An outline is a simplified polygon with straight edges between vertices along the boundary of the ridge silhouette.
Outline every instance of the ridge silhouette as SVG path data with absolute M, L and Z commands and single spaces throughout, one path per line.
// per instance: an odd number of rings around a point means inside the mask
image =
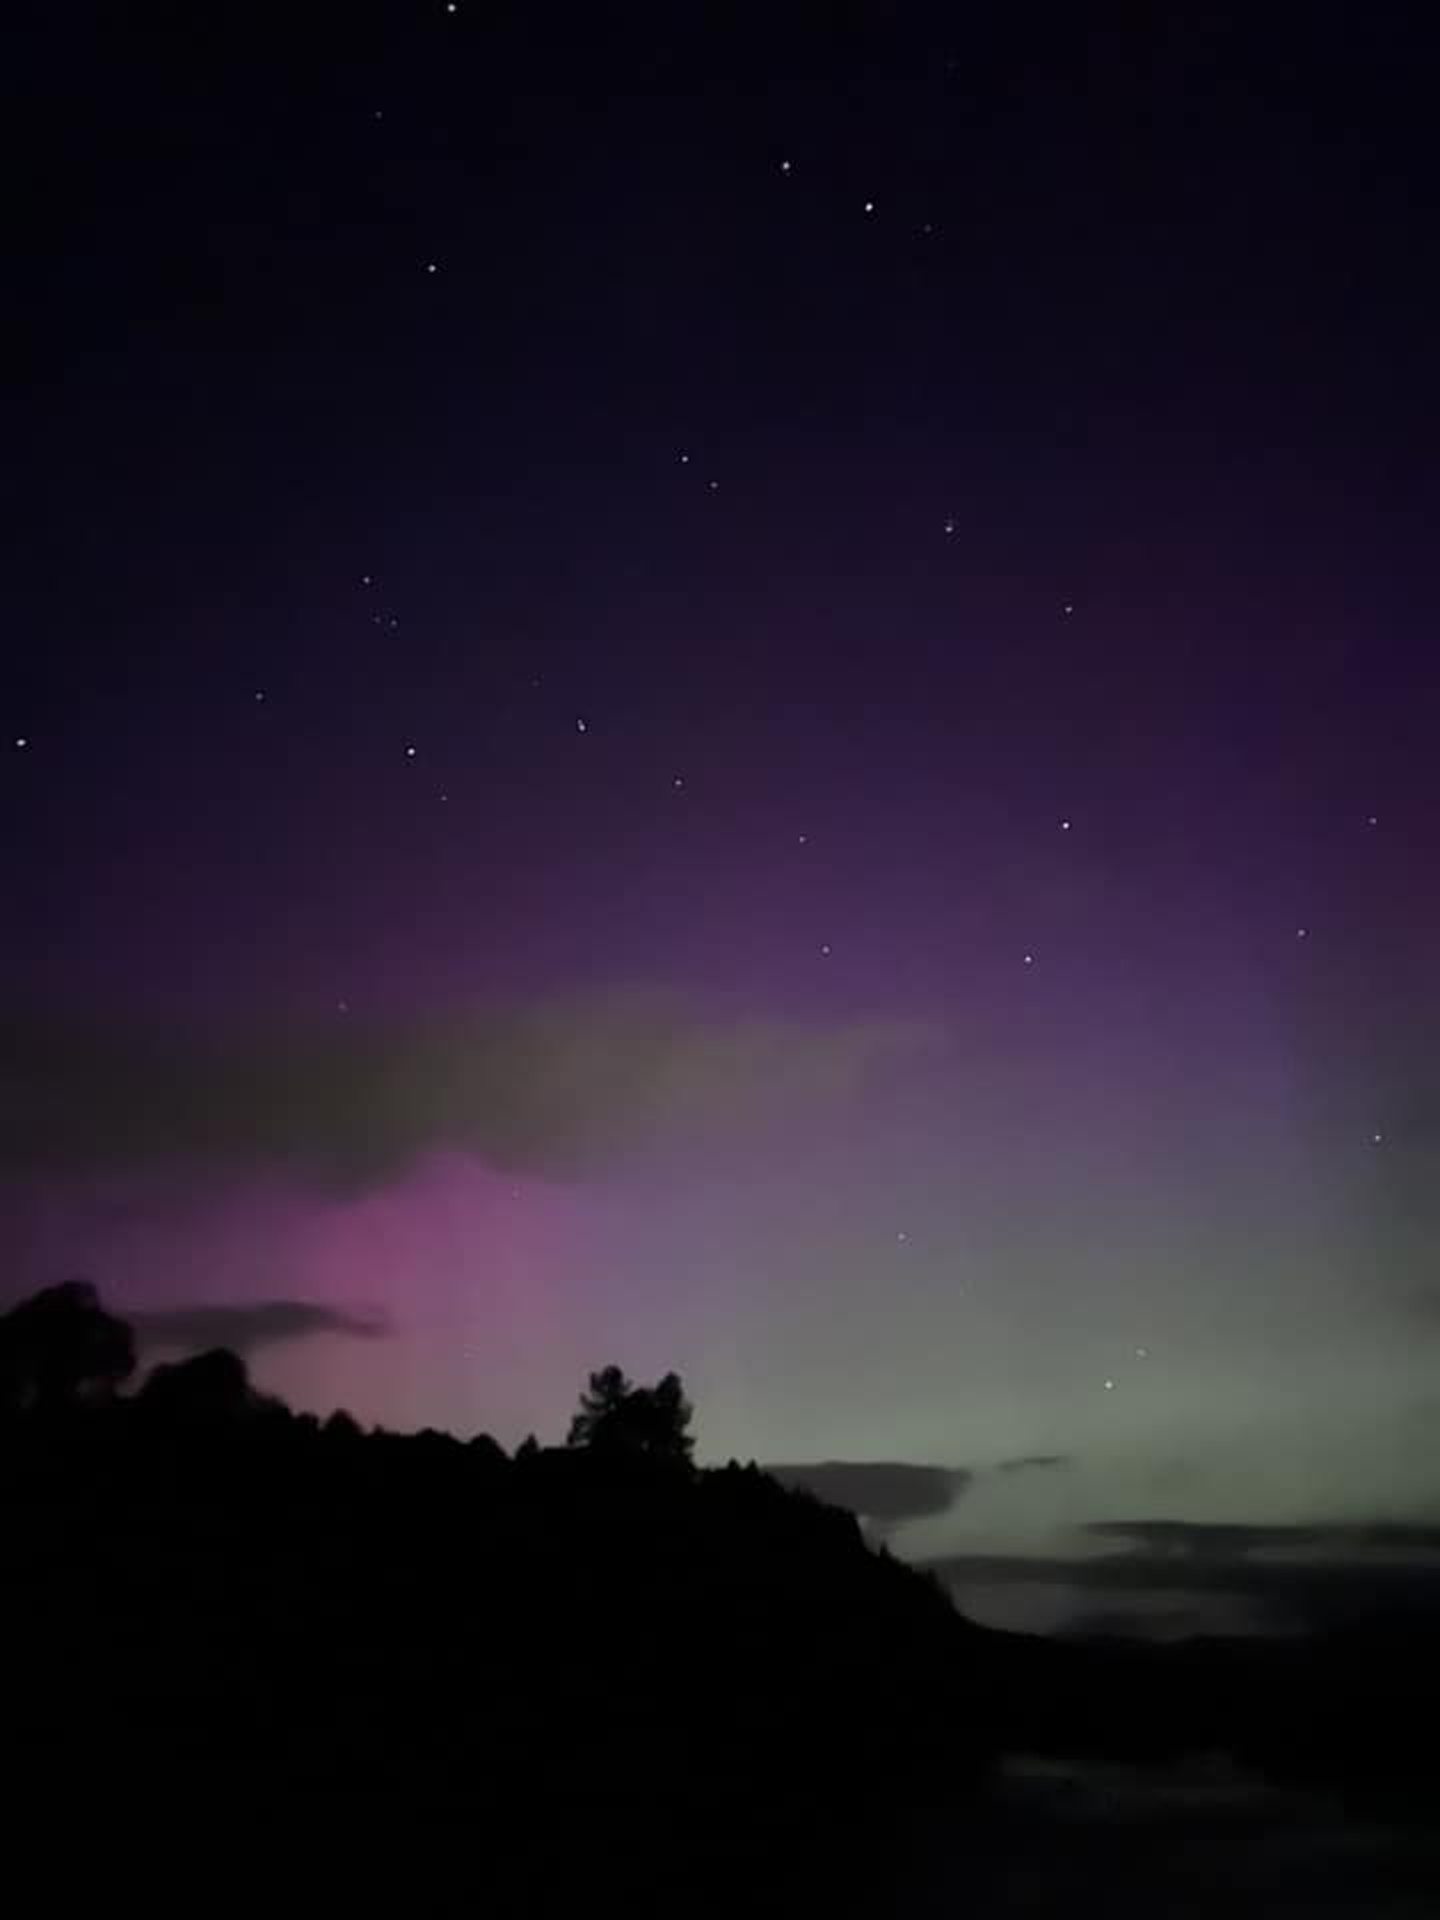
M 309 1821 L 437 1826 L 468 1837 L 490 1863 L 539 1871 L 531 1831 L 632 1838 L 648 1866 L 708 1856 L 772 1876 L 839 1866 L 823 1837 L 839 1818 L 881 1838 L 926 1801 L 982 1774 L 995 1743 L 969 1706 L 959 1644 L 967 1630 L 938 1583 L 866 1545 L 856 1519 L 749 1466 L 696 1467 L 688 1402 L 678 1375 L 636 1386 L 615 1366 L 592 1375 L 563 1447 L 528 1442 L 511 1457 L 491 1438 L 365 1430 L 344 1411 L 319 1421 L 255 1390 L 241 1356 L 221 1348 L 155 1367 L 136 1388 L 131 1333 L 85 1283 L 67 1283 L 0 1316 L 0 1493 L 7 1518 L 0 1558 L 8 1606 L 5 1727 L 31 1804 L 79 1806 L 126 1799 L 191 1812 L 243 1806 L 246 1827 Z

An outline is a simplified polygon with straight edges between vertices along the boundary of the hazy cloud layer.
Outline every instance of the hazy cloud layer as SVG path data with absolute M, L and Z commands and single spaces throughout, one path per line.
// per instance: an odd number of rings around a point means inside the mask
M 181 1163 L 229 1167 L 281 1166 L 318 1181 L 354 1187 L 380 1184 L 428 1150 L 471 1151 L 497 1166 L 556 1175 L 578 1174 L 648 1144 L 706 1130 L 751 1126 L 853 1097 L 872 1068 L 931 1037 L 915 1025 L 880 1020 L 819 1028 L 782 1020 L 714 1018 L 670 996 L 637 994 L 564 1000 L 384 1026 L 336 1015 L 323 1027 L 278 1026 L 217 1036 L 194 1029 L 84 1027 L 15 1019 L 0 1034 L 0 1174 L 46 1168 L 67 1172 Z
M 391 1329 L 383 1317 L 301 1301 L 277 1299 L 250 1303 L 213 1304 L 131 1312 L 126 1315 L 144 1346 L 192 1351 L 224 1346 L 244 1355 L 280 1343 L 328 1334 L 368 1338 L 384 1337 Z
M 1329 1627 L 1379 1614 L 1433 1610 L 1440 1602 L 1440 1525 L 1377 1523 L 1253 1526 L 1143 1520 L 1132 1522 L 1097 1521 L 1081 1531 L 1127 1543 L 1129 1551 L 1086 1556 L 958 1553 L 925 1563 L 949 1586 L 963 1610 L 969 1587 L 1040 1585 L 1101 1596 L 1223 1596 L 1250 1602 L 1277 1625 L 1293 1628 Z
M 907 1463 L 826 1461 L 817 1463 L 768 1465 L 765 1470 L 787 1486 L 801 1488 L 873 1522 L 890 1525 L 946 1512 L 973 1478 L 967 1470 Z

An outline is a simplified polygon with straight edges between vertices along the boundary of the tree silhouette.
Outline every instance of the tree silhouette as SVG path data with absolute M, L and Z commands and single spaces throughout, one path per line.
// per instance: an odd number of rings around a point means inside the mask
M 10 1412 L 48 1412 L 108 1399 L 135 1368 L 135 1348 L 131 1327 L 102 1308 L 94 1285 L 74 1279 L 39 1291 L 0 1318 L 0 1405 Z
M 678 1374 L 669 1372 L 653 1387 L 634 1386 L 619 1366 L 611 1365 L 591 1375 L 568 1433 L 567 1445 L 605 1454 L 638 1454 L 689 1465 L 694 1441 L 688 1430 L 693 1412 Z
M 621 1368 L 612 1364 L 590 1375 L 587 1389 L 581 1396 L 579 1407 L 572 1420 L 566 1444 L 573 1447 L 605 1447 L 613 1443 L 621 1430 L 627 1404 L 635 1390 Z
M 179 1422 L 207 1424 L 232 1421 L 278 1408 L 279 1404 L 254 1390 L 243 1359 L 230 1349 L 216 1348 L 178 1362 L 160 1365 L 150 1373 L 137 1397 L 137 1404 L 146 1412 Z
M 693 1453 L 694 1440 L 689 1430 L 694 1408 L 685 1396 L 680 1376 L 674 1370 L 666 1373 L 649 1393 L 648 1418 L 648 1450 L 689 1463 Z

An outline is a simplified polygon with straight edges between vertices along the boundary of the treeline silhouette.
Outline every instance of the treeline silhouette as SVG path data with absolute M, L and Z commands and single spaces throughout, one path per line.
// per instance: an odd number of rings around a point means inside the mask
M 699 1470 L 692 1461 L 691 1410 L 677 1375 L 638 1386 L 613 1366 L 591 1376 L 563 1447 L 528 1441 L 510 1457 L 493 1438 L 366 1431 L 344 1411 L 320 1421 L 257 1391 L 238 1355 L 221 1349 L 153 1368 L 137 1385 L 135 1339 L 88 1285 L 74 1281 L 33 1296 L 0 1319 L 0 1472 L 6 1624 L 5 1732 L 33 1802 L 73 1806 L 128 1795 L 158 1806 L 233 1810 L 248 1831 L 270 1822 L 422 1823 L 528 1872 L 545 1863 L 537 1831 L 620 1844 L 651 1863 L 705 1856 L 775 1875 L 789 1862 L 811 1885 L 837 1830 L 881 1836 L 917 1806 L 967 1790 L 994 1754 L 994 1734 L 968 1698 L 963 1624 L 939 1585 L 866 1545 L 854 1517 L 783 1487 L 751 1464 Z

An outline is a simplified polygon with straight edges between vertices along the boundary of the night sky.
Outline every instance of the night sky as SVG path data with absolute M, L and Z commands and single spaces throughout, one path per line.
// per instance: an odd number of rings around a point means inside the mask
M 974 1476 L 912 1550 L 1081 1551 L 1087 1521 L 1305 1523 L 1440 1519 L 1440 1026 L 1440 663 L 1437 659 L 1436 56 L 1416 8 L 622 7 L 22 7 L 9 23 L 7 119 L 18 138 L 7 282 L 24 341 L 12 364 L 0 725 L 0 1248 L 5 1296 L 83 1273 L 163 1343 L 230 1338 L 289 1400 L 397 1425 L 559 1436 L 589 1367 L 684 1373 L 706 1458 L 938 1462 Z

